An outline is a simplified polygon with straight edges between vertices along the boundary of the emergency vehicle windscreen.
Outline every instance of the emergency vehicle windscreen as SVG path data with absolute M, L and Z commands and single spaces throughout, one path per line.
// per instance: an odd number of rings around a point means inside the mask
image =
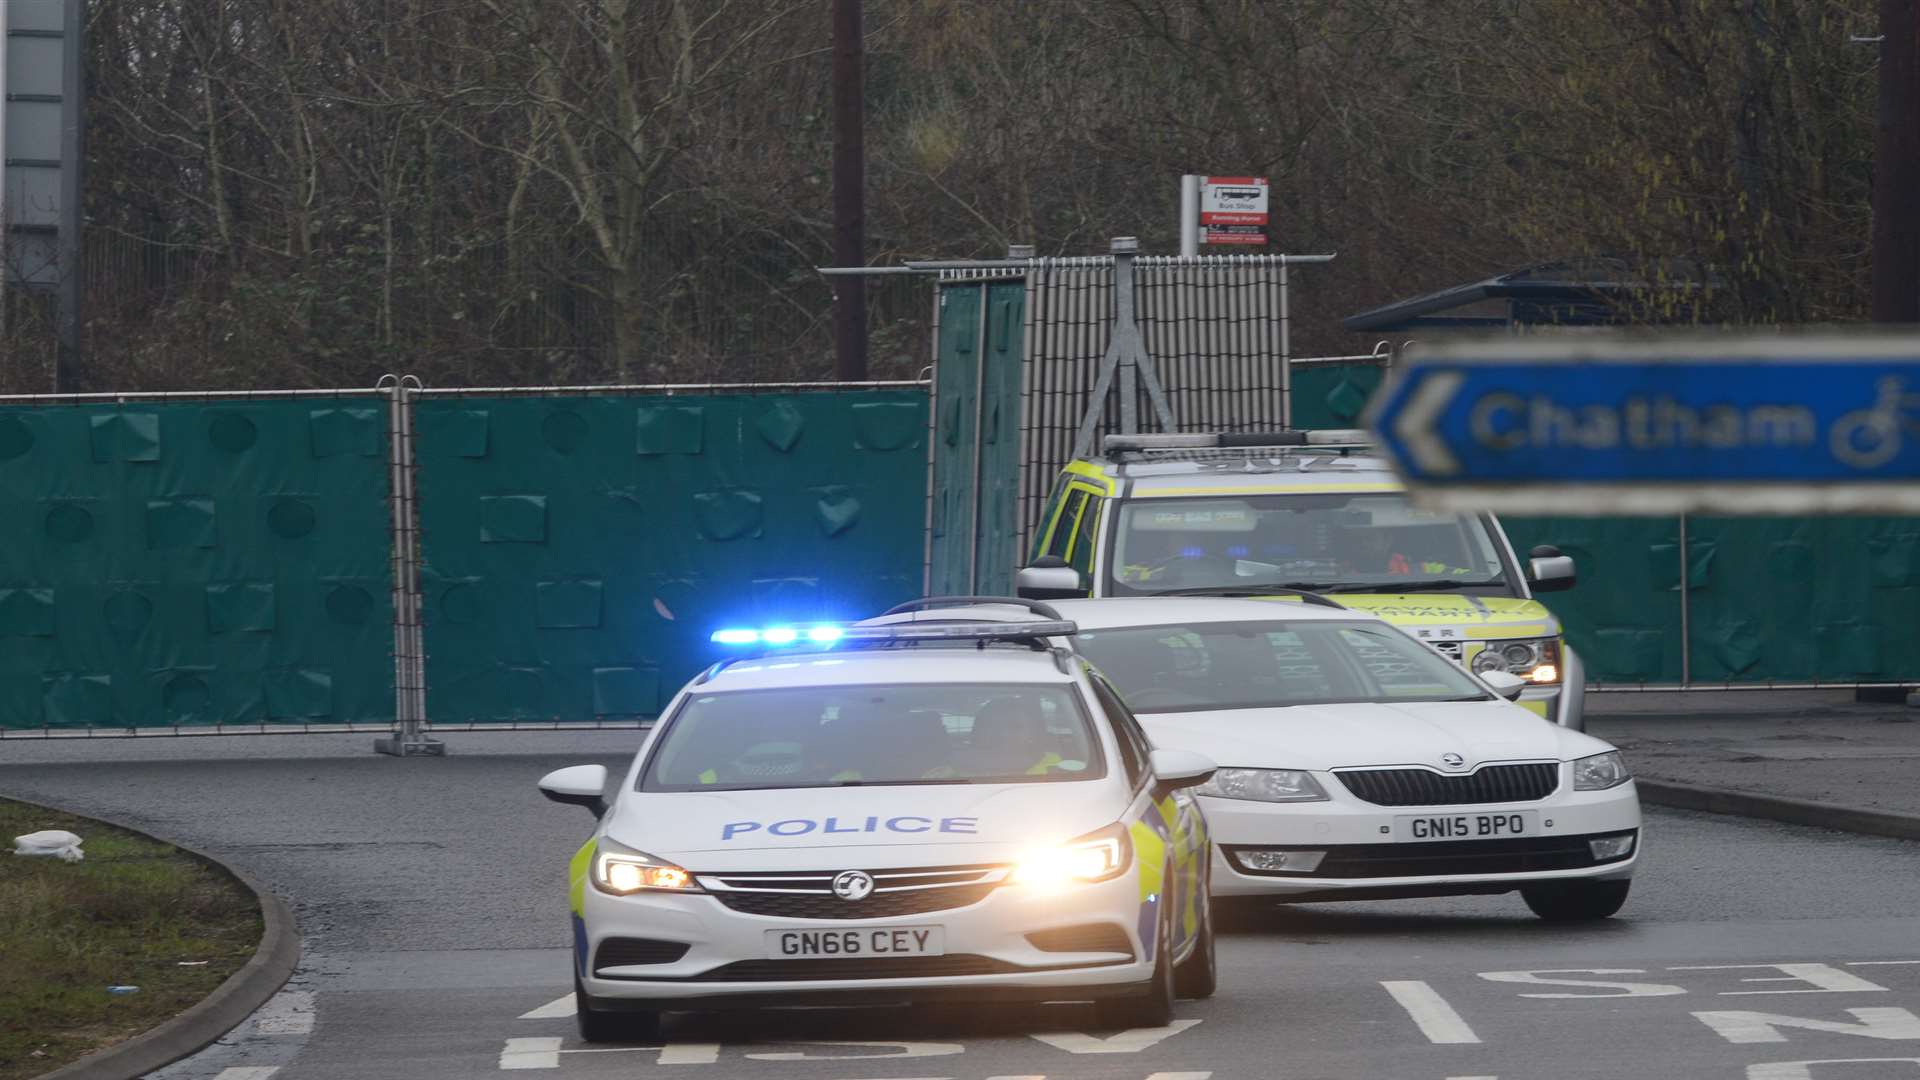
M 1374 623 L 1317 621 L 1292 623 L 1258 622 L 1212 623 L 1101 630 L 1081 629 L 1074 646 L 1119 688 L 1129 707 L 1142 714 L 1343 703 L 1489 700 L 1489 694 L 1455 665 L 1396 630 Z
M 1385 592 L 1397 589 L 1455 590 L 1510 593 L 1500 551 L 1482 517 L 1418 510 L 1400 492 L 1266 495 L 1128 500 L 1119 516 L 1110 568 L 1114 595 L 1142 595 L 1181 590 L 1274 586 L 1321 592 Z
M 1048 782 L 1098 779 L 1106 774 L 1098 742 L 1073 690 L 1063 685 L 902 684 L 788 688 L 695 694 L 667 723 L 638 786 L 645 792 L 670 792 L 883 785 Z

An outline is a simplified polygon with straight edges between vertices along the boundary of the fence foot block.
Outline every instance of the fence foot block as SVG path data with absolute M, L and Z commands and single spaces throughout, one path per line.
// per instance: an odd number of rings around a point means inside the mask
M 446 744 L 441 740 L 419 735 L 410 737 L 397 733 L 391 736 L 376 738 L 374 742 L 374 752 L 400 757 L 411 756 L 446 756 Z

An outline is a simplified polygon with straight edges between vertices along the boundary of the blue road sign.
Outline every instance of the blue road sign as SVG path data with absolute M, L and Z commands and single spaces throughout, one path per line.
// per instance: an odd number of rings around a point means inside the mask
M 1406 482 L 1428 502 L 1460 507 L 1568 513 L 1672 512 L 1774 513 L 1920 511 L 1920 337 L 1771 338 L 1633 338 L 1522 339 L 1425 351 L 1375 399 L 1366 420 Z

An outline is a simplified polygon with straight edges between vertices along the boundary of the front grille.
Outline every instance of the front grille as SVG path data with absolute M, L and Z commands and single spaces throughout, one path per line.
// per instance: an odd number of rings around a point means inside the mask
M 916 915 L 968 906 L 986 898 L 995 885 L 971 886 L 888 893 L 876 892 L 861 901 L 842 900 L 831 893 L 820 894 L 716 891 L 713 896 L 732 910 L 749 914 L 797 919 L 866 919 Z
M 1032 970 L 989 957 L 969 954 L 954 954 L 944 956 L 754 960 L 731 963 L 695 976 L 688 981 L 711 982 L 801 981 L 847 979 L 917 978 L 986 975 Z
M 1338 771 L 1334 774 L 1353 795 L 1369 803 L 1386 806 L 1415 806 L 1458 805 L 1537 801 L 1555 792 L 1559 782 L 1559 767 L 1555 762 L 1484 766 L 1472 774 L 1448 775 L 1424 769 L 1409 768 Z
M 1132 946 L 1125 929 L 1112 924 L 1086 924 L 1031 933 L 1026 935 L 1028 941 L 1037 949 L 1050 952 L 1090 952 L 1121 953 L 1132 957 Z
M 594 970 L 614 967 L 673 963 L 683 957 L 690 949 L 687 943 L 650 939 L 612 937 L 602 941 L 595 954 Z
M 1450 875 L 1526 873 L 1587 868 L 1601 864 L 1592 855 L 1589 840 L 1629 833 L 1613 833 L 1563 837 L 1357 845 L 1336 845 L 1318 849 L 1296 848 L 1262 850 L 1325 850 L 1327 855 L 1312 874 L 1264 872 L 1264 876 L 1304 879 L 1348 879 Z M 1237 847 L 1229 847 L 1226 854 L 1243 873 L 1262 874 L 1242 866 Z
M 743 913 L 774 917 L 811 920 L 868 919 L 918 915 L 968 906 L 982 901 L 1007 875 L 1004 866 L 964 866 L 870 871 L 875 889 L 864 900 L 845 900 L 833 894 L 832 883 L 838 872 L 813 871 L 700 875 L 700 883 L 723 905 Z

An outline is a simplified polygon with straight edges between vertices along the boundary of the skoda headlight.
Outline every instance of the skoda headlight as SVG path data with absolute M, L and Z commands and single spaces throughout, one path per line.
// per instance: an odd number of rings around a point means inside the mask
M 1488 641 L 1469 665 L 1477 675 L 1496 671 L 1505 671 L 1537 684 L 1552 684 L 1561 681 L 1560 642 L 1558 638 L 1532 638 Z
M 627 848 L 603 838 L 597 841 L 590 875 L 594 885 L 603 892 L 622 895 L 645 891 L 699 892 L 698 887 L 685 869 L 642 852 Z
M 1574 789 L 1588 791 L 1610 789 L 1628 781 L 1632 777 L 1619 751 L 1610 751 L 1574 761 Z
M 1124 872 L 1130 865 L 1132 854 L 1130 834 L 1124 825 L 1116 823 L 1062 845 L 1030 852 L 1023 856 L 1014 868 L 1010 880 L 1019 885 L 1057 888 L 1077 883 L 1088 883 L 1109 880 Z
M 1309 772 L 1300 770 L 1233 768 L 1220 768 L 1208 782 L 1194 789 L 1197 794 L 1230 799 L 1270 802 L 1298 802 L 1327 801 L 1328 797 L 1322 787 Z

